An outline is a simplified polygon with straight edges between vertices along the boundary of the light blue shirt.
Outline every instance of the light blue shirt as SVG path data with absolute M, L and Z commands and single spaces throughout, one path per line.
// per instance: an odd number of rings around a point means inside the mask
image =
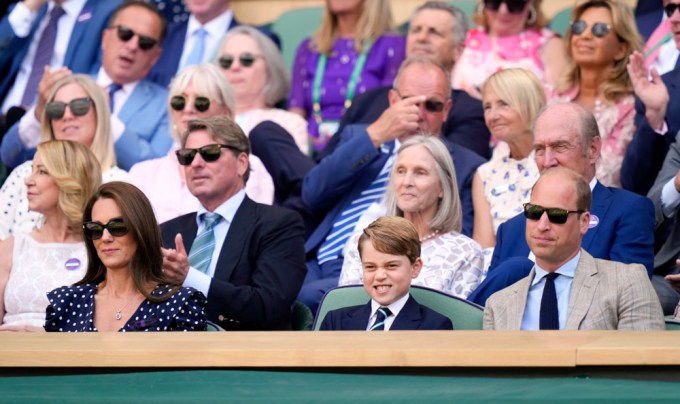
M 236 212 L 242 203 L 246 195 L 245 190 L 241 190 L 215 209 L 213 213 L 219 213 L 222 218 L 213 228 L 215 244 L 210 264 L 205 274 L 204 273 L 190 266 L 189 272 L 183 284 L 186 287 L 192 287 L 200 291 L 207 297 L 210 285 L 222 247 Z M 196 216 L 197 226 L 198 224 L 197 236 L 203 230 L 204 225 L 200 219 L 201 214 L 209 212 L 201 205 L 197 211 Z
M 575 273 L 581 254 L 580 250 L 579 253 L 555 271 L 559 276 L 554 280 L 558 304 L 559 328 L 561 330 L 565 329 L 568 312 L 570 293 Z M 524 313 L 521 326 L 521 330 L 539 330 L 540 318 L 540 309 L 543 292 L 545 284 L 545 276 L 549 273 L 536 265 L 534 267 L 535 275 L 531 283 L 528 294 Z

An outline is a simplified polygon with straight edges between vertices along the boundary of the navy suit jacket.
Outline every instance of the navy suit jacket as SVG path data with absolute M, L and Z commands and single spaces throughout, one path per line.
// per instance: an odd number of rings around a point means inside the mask
M 646 195 L 651 188 L 662 166 L 665 157 L 668 152 L 670 144 L 675 142 L 677 132 L 680 130 L 680 68 L 676 68 L 662 76 L 663 81 L 667 87 L 670 97 L 665 119 L 668 127 L 668 132 L 663 136 L 658 134 L 650 126 L 645 117 L 645 106 L 636 98 L 636 109 L 635 124 L 637 129 L 626 151 L 621 170 L 621 183 L 623 188 L 641 195 Z
M 275 330 L 290 329 L 291 308 L 306 274 L 303 245 L 304 233 L 302 221 L 297 213 L 287 209 L 255 203 L 246 196 L 234 217 L 223 245 L 209 289 L 206 314 L 209 319 L 227 330 Z M 190 213 L 161 224 L 164 247 L 175 248 L 175 234 L 182 233 L 185 249 L 189 252 L 197 234 L 196 214 Z
M 302 189 L 302 198 L 305 205 L 317 212 L 328 212 L 306 242 L 305 248 L 308 253 L 320 246 L 332 227 L 336 219 L 363 190 L 367 189 L 380 172 L 394 148 L 394 141 L 384 144 L 385 153 L 375 148 L 366 131 L 367 125 L 350 125 L 345 128 L 341 135 L 341 142 L 335 152 L 325 158 L 305 176 Z M 473 212 L 471 194 L 472 178 L 478 166 L 485 162 L 480 156 L 458 145 L 445 142 L 453 158 L 463 213 L 463 234 L 472 235 Z
M 121 109 L 118 117 L 126 126 L 125 130 L 121 136 L 114 144 L 118 166 L 128 171 L 134 164 L 141 161 L 165 156 L 172 145 L 173 139 L 169 136 L 167 106 L 168 90 L 150 81 L 142 80 L 138 84 Z M 27 149 L 22 142 L 19 133 L 19 121 L 11 127 L 3 138 L 0 150 L 2 161 L 7 167 L 15 167 L 28 160 L 32 159 L 36 149 Z
M 122 2 L 122 0 L 87 0 L 73 29 L 64 59 L 63 65 L 69 68 L 75 73 L 83 73 L 88 74 L 98 69 L 101 63 L 101 33 L 107 26 L 110 15 Z M 15 35 L 8 21 L 8 14 L 0 23 L 0 73 L 0 101 L 4 99 L 12 86 L 35 33 L 47 10 L 47 3 L 39 11 L 36 19 L 28 35 L 22 39 Z
M 596 222 L 595 226 L 590 228 L 584 236 L 581 245 L 583 249 L 596 258 L 627 263 L 638 263 L 645 266 L 651 278 L 654 259 L 654 224 L 655 216 L 654 205 L 650 199 L 618 188 L 608 188 L 598 182 L 593 191 L 591 211 L 591 227 Z M 497 241 L 487 277 L 467 299 L 483 306 L 487 298 L 497 291 L 506 287 L 527 276 L 533 265 L 525 265 L 530 252 L 525 236 L 526 230 L 526 219 L 522 213 L 502 224 L 497 231 Z M 506 263 L 510 257 L 523 257 L 526 261 L 516 260 Z
M 661 22 L 663 17 L 663 0 L 638 0 L 635 10 L 635 19 L 638 30 L 641 36 L 647 41 L 649 37 Z
M 490 133 L 485 123 L 482 105 L 480 101 L 469 96 L 464 90 L 452 90 L 451 97 L 453 104 L 446 121 L 442 129 L 441 136 L 451 142 L 462 146 L 474 152 L 488 160 L 491 156 L 490 143 Z M 354 97 L 351 107 L 347 110 L 343 116 L 336 134 L 330 141 L 320 156 L 324 157 L 332 153 L 339 143 L 341 134 L 345 126 L 352 124 L 370 124 L 376 121 L 389 106 L 388 92 L 391 88 L 387 86 L 369 90 Z
M 452 330 L 453 326 L 450 319 L 433 310 L 421 305 L 410 295 L 408 300 L 391 325 L 390 331 L 403 330 Z M 366 330 L 371 313 L 371 300 L 367 304 L 343 308 L 328 312 L 323 321 L 320 327 L 320 331 L 335 331 Z

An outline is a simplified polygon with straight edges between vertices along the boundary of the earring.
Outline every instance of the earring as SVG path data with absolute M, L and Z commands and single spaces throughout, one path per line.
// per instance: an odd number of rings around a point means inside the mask
M 529 15 L 527 19 L 526 24 L 528 26 L 532 26 L 536 23 L 537 19 L 537 12 L 535 8 L 536 7 L 531 6 L 529 10 Z

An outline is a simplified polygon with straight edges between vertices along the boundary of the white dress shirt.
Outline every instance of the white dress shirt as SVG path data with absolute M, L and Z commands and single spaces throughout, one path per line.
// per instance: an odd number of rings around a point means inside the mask
M 383 306 L 375 300 L 371 299 L 371 312 L 372 314 L 369 318 L 366 330 L 368 331 L 373 325 L 376 321 L 377 317 L 377 310 L 382 307 L 388 307 L 392 314 L 385 319 L 384 326 L 384 330 L 386 331 L 390 330 L 391 327 L 397 315 L 398 315 L 405 305 L 411 294 L 408 293 L 403 296 L 387 306 Z

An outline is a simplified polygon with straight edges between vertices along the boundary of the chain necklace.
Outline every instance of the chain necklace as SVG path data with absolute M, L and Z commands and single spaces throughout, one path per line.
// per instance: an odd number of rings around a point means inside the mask
M 137 295 L 138 294 L 134 294 L 128 301 L 125 305 L 125 306 L 120 309 L 116 309 L 114 306 L 115 313 L 114 318 L 119 321 L 122 317 L 122 311 L 126 309 L 134 299 Z

